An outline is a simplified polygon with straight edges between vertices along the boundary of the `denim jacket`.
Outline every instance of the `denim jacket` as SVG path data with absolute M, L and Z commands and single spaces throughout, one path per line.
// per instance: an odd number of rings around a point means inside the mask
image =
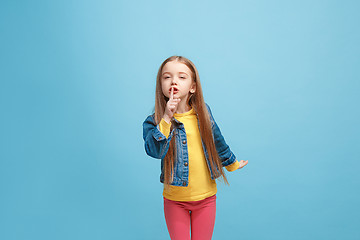
M 143 136 L 146 153 L 150 156 L 157 159 L 161 159 L 161 167 L 160 182 L 164 184 L 164 174 L 163 170 L 164 162 L 164 158 L 169 148 L 169 144 L 173 136 L 175 136 L 175 143 L 177 150 L 177 155 L 174 161 L 174 178 L 171 185 L 178 186 L 188 186 L 189 169 L 188 164 L 189 160 L 188 155 L 187 141 L 185 129 L 183 123 L 174 118 L 174 126 L 169 135 L 168 138 L 160 131 L 159 125 L 156 125 L 154 118 L 156 114 L 152 114 L 147 117 L 143 123 Z M 215 146 L 222 163 L 222 166 L 228 166 L 236 161 L 236 157 L 230 149 L 221 133 L 219 128 L 213 117 L 209 105 L 205 104 L 208 110 L 210 117 L 212 132 L 214 138 Z M 208 157 L 208 155 L 204 144 L 202 140 L 202 144 L 206 161 L 210 171 L 211 179 L 215 179 L 219 177 L 220 173 L 218 169 L 216 169 L 217 174 L 214 175 L 211 170 L 211 166 Z M 199 119 L 198 121 L 198 127 L 199 125 Z

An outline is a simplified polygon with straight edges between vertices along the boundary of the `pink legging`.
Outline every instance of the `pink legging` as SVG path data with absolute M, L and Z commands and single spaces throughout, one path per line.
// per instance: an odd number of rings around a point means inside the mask
M 207 198 L 199 201 L 190 201 L 186 202 L 178 201 L 174 201 L 167 199 L 163 196 L 164 202 L 164 212 L 167 226 L 170 236 L 171 240 L 190 240 L 190 224 L 191 226 L 191 240 L 211 240 L 213 232 L 215 222 L 216 210 L 216 195 Z

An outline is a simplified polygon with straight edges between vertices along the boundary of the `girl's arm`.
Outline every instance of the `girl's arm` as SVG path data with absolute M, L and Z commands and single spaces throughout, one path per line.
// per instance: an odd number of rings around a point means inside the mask
M 208 104 L 205 103 L 206 106 L 210 115 L 210 119 L 212 126 L 212 128 L 214 139 L 216 149 L 224 167 L 228 166 L 236 162 L 236 157 L 227 144 L 216 122 L 213 117 L 211 110 Z
M 163 117 L 157 126 L 154 119 L 155 114 L 151 115 L 147 117 L 143 124 L 143 138 L 145 142 L 145 150 L 148 155 L 155 158 L 162 159 L 164 158 L 169 148 L 169 144 L 172 138 L 174 130 L 170 132 L 171 120 L 173 116 L 177 109 L 178 104 L 182 100 L 179 98 L 174 98 L 174 89 L 172 86 L 168 102 L 167 102 L 165 109 L 165 112 Z M 168 122 L 165 121 L 166 118 Z
M 173 135 L 173 131 L 171 132 L 170 133 L 168 139 L 160 130 L 159 125 L 156 125 L 154 119 L 154 115 L 149 115 L 143 123 L 143 136 L 145 148 L 146 153 L 150 156 L 154 158 L 161 159 L 165 156 L 168 150 L 170 141 Z

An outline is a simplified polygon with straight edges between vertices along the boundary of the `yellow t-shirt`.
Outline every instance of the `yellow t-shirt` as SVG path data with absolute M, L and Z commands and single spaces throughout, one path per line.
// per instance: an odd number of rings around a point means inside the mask
M 181 186 L 176 186 L 170 185 L 169 190 L 163 190 L 163 196 L 168 199 L 176 201 L 198 201 L 206 198 L 215 195 L 217 191 L 216 182 L 212 180 L 210 174 L 205 157 L 203 149 L 195 110 L 193 108 L 189 111 L 184 113 L 175 113 L 174 116 L 176 119 L 184 124 L 186 134 L 189 160 L 189 179 L 188 186 L 185 187 Z M 169 136 L 171 123 L 167 123 L 163 118 L 159 125 L 160 131 L 167 137 Z M 229 171 L 235 171 L 239 166 L 239 162 L 237 161 L 225 168 Z

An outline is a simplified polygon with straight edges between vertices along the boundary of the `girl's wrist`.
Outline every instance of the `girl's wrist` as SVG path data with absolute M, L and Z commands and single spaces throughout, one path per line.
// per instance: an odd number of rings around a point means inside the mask
M 165 114 L 164 113 L 163 119 L 168 123 L 172 122 L 171 121 L 171 118 L 169 117 Z

